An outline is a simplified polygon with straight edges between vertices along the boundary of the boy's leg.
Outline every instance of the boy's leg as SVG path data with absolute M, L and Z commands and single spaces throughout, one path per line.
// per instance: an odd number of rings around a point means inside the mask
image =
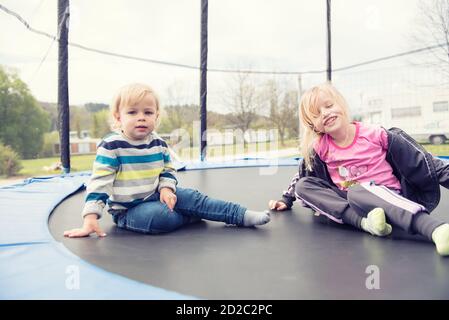
M 295 194 L 297 198 L 302 200 L 313 209 L 334 221 L 351 225 L 361 230 L 361 223 L 362 217 L 350 207 L 346 198 L 347 196 L 345 192 L 330 184 L 325 180 L 315 177 L 304 177 L 299 180 L 296 185 Z
M 124 214 L 119 216 L 117 220 L 117 225 L 122 228 L 132 231 L 149 234 L 166 233 L 178 229 L 178 228 L 191 222 L 191 217 L 185 216 L 175 211 L 170 211 L 169 208 L 158 200 L 151 201 L 142 203 L 130 209 Z
M 211 198 L 204 194 L 203 194 L 196 190 L 185 188 L 177 188 L 176 194 L 177 200 L 175 207 L 175 210 L 184 215 L 189 216 L 193 216 L 204 219 L 223 222 L 236 225 L 244 225 L 244 216 L 247 209 L 235 203 Z

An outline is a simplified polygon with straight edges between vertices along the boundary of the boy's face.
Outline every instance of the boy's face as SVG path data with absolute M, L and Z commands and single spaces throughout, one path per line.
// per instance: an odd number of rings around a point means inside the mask
M 159 114 L 154 97 L 150 94 L 146 94 L 142 100 L 133 106 L 125 106 L 120 108 L 119 113 L 116 117 L 118 122 L 120 123 L 121 128 L 126 136 L 134 140 L 140 140 L 144 139 L 154 130 Z
M 345 128 L 345 126 L 347 123 L 346 117 L 342 107 L 334 99 L 324 92 L 319 92 L 316 102 L 317 104 L 317 109 L 319 110 L 319 114 L 315 117 L 312 120 L 315 130 L 319 131 L 319 132 L 332 134 L 332 133 Z

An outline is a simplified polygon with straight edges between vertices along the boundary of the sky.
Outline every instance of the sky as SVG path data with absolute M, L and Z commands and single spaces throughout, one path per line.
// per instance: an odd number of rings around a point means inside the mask
M 290 71 L 324 70 L 326 66 L 326 0 L 209 0 L 209 49 L 208 68 Z M 72 0 L 69 41 L 98 49 L 145 58 L 198 66 L 200 61 L 200 0 Z M 418 0 L 332 0 L 332 33 L 333 67 L 340 67 L 417 48 L 423 46 L 410 41 L 410 32 L 416 24 Z M 69 46 L 69 103 L 80 105 L 89 102 L 109 103 L 118 88 L 130 82 L 145 82 L 154 87 L 161 97 L 162 103 L 199 103 L 199 71 L 140 62 L 105 56 Z M 52 40 L 31 32 L 15 18 L 0 10 L 0 64 L 16 71 L 29 87 L 33 95 L 40 101 L 53 102 L 57 101 L 57 43 Z M 19 14 L 34 28 L 56 35 L 57 20 L 56 13 L 57 0 L 0 0 L 0 4 Z M 231 76 L 227 74 L 208 73 L 209 109 L 221 109 L 220 96 Z M 315 76 L 304 76 L 304 86 L 325 80 L 325 74 Z M 348 83 L 360 81 L 356 69 L 348 73 Z M 296 76 L 278 76 L 295 86 Z M 404 65 L 403 61 L 394 60 L 381 67 Z M 258 76 L 258 81 L 262 81 L 273 76 Z

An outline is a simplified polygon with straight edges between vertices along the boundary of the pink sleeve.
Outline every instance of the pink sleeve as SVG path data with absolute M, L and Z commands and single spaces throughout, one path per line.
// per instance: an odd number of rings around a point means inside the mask
M 384 150 L 388 150 L 388 135 L 385 129 L 384 128 L 380 128 L 380 142 L 383 149 Z

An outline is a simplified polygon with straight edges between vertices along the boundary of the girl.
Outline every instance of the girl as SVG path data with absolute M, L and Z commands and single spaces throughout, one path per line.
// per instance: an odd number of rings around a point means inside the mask
M 383 128 L 350 121 L 347 104 L 341 94 L 330 84 L 326 83 L 312 88 L 303 95 L 300 105 L 300 117 L 303 130 L 301 148 L 304 158 L 300 164 L 299 172 L 294 177 L 288 189 L 283 194 L 282 200 L 270 200 L 269 208 L 280 211 L 290 209 L 295 199 L 299 199 L 307 206 L 339 223 L 346 223 L 377 236 L 386 236 L 392 232 L 392 226 L 401 228 L 413 234 L 420 234 L 435 243 L 437 252 L 441 255 L 449 255 L 449 224 L 438 221 L 428 214 L 438 205 L 440 194 L 440 184 L 449 189 L 449 165 L 431 155 L 400 129 L 394 128 L 387 130 Z
M 111 106 L 111 114 L 113 121 L 113 129 L 117 132 L 104 138 L 98 147 L 91 178 L 87 186 L 87 196 L 82 214 L 84 222 L 81 228 L 64 231 L 64 237 L 83 237 L 95 232 L 100 237 L 107 235 L 100 229 L 98 221 L 107 202 L 109 206 L 109 211 L 118 227 L 138 232 L 153 234 L 172 231 L 194 220 L 205 219 L 243 226 L 261 225 L 270 221 L 269 213 L 250 211 L 237 204 L 209 198 L 195 190 L 176 187 L 177 181 L 167 145 L 154 131 L 160 115 L 159 99 L 151 88 L 142 84 L 132 84 L 122 88 Z

